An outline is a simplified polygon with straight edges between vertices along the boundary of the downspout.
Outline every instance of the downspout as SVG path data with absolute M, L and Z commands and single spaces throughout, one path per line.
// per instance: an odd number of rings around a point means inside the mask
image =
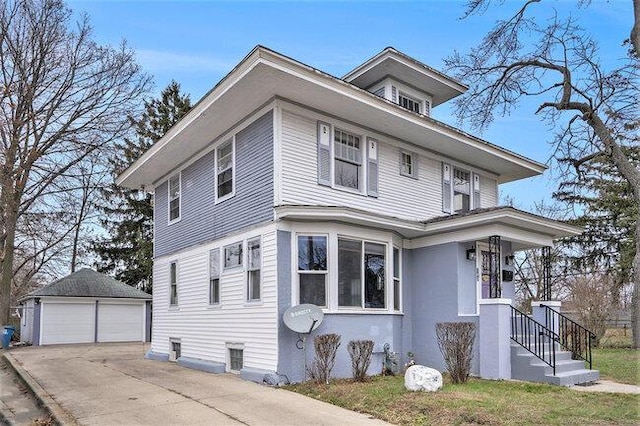
M 94 328 L 94 343 L 97 343 L 98 341 L 98 316 L 99 304 L 99 300 L 96 299 L 95 304 L 95 309 Z

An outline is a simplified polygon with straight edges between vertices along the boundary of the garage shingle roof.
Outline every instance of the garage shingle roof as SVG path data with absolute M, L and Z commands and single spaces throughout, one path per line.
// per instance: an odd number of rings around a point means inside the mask
M 142 299 L 151 299 L 152 296 L 144 292 L 108 276 L 86 268 L 77 271 L 42 288 L 29 293 L 25 298 L 45 296 L 84 297 L 117 298 Z

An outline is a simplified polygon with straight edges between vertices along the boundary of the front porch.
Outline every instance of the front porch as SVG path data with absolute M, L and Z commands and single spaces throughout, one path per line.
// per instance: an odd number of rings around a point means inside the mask
M 549 383 L 566 386 L 593 382 L 599 378 L 599 372 L 592 369 L 591 344 L 594 337 L 591 332 L 560 313 L 561 302 L 552 299 L 552 246 L 555 239 L 580 232 L 580 230 L 552 220 L 511 209 L 500 208 L 469 212 L 465 214 L 436 219 L 430 223 L 452 230 L 425 238 L 433 241 L 444 238 L 448 234 L 459 238 L 458 242 L 465 247 L 465 258 L 474 270 L 475 279 L 465 283 L 459 283 L 459 288 L 466 290 L 458 296 L 461 317 L 477 315 L 478 373 L 480 377 L 491 379 L 515 379 Z M 536 300 L 531 302 L 531 311 L 524 312 L 515 306 L 516 292 L 514 283 L 515 261 L 518 251 L 536 248 L 541 251 L 541 289 Z M 469 274 L 462 274 L 459 279 L 468 281 Z M 460 237 L 467 234 L 466 239 Z

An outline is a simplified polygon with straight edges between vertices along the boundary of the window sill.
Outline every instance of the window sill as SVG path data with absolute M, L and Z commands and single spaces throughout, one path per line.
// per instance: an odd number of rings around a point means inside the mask
M 324 314 L 329 315 L 343 314 L 350 315 L 398 315 L 403 316 L 405 312 L 399 311 L 392 311 L 385 309 L 379 309 L 369 308 L 365 309 L 351 308 L 340 308 L 333 310 L 322 308 Z
M 255 300 L 249 300 L 245 301 L 244 306 L 247 307 L 263 306 L 264 304 L 264 303 L 261 299 L 257 299 Z
M 333 184 L 331 188 L 336 190 L 348 193 L 365 197 L 367 196 L 367 194 L 359 190 L 352 189 L 347 187 L 343 187 L 339 185 Z
M 168 309 L 169 312 L 179 312 L 180 310 L 180 309 L 178 305 L 170 305 Z
M 214 204 L 216 204 L 216 205 L 232 198 L 235 196 L 235 191 L 231 192 L 231 193 L 224 196 L 220 198 L 216 198 Z
M 414 180 L 418 180 L 418 176 L 405 173 L 400 172 L 400 175 L 404 177 L 410 178 Z
M 220 310 L 222 307 L 221 303 L 209 303 L 207 307 L 208 310 Z
M 177 223 L 181 221 L 181 217 L 178 217 L 178 218 L 171 220 L 168 221 L 168 224 L 169 226 Z

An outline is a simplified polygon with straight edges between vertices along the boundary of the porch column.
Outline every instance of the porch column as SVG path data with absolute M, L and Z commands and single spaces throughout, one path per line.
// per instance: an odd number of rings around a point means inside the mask
M 543 284 L 541 301 L 551 301 L 551 246 L 546 246 L 542 248 L 543 266 L 543 274 L 542 278 Z
M 511 379 L 511 349 L 510 332 L 511 299 L 493 298 L 495 299 L 484 299 L 479 301 L 479 336 L 478 340 L 479 344 L 479 369 L 481 378 L 490 379 Z
M 559 312 L 561 307 L 561 301 L 554 301 L 549 300 L 545 301 L 531 301 L 531 311 L 533 319 L 552 331 L 557 334 L 559 333 L 559 319 L 557 314 L 545 308 L 547 306 L 557 312 Z

